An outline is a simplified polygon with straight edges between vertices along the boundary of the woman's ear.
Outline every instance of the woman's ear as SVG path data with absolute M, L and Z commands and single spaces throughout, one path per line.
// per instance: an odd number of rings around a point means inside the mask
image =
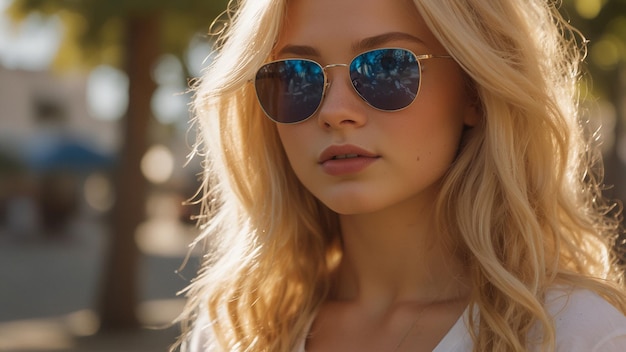
M 482 104 L 478 100 L 470 103 L 467 107 L 465 112 L 463 121 L 466 128 L 471 128 L 476 126 L 480 122 L 483 117 L 483 113 Z
M 479 95 L 475 82 L 469 78 L 467 78 L 467 87 L 468 103 L 465 110 L 464 115 L 464 119 L 463 121 L 466 128 L 471 128 L 479 124 L 483 117 L 484 113 L 482 102 Z

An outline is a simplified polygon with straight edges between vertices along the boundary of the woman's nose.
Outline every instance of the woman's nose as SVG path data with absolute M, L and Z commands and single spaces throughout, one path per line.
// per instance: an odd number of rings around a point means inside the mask
M 351 84 L 349 74 L 347 67 L 339 67 L 333 66 L 325 68 L 329 79 L 329 84 L 326 88 L 323 99 L 318 114 L 318 122 L 322 128 L 329 129 L 336 129 L 350 127 L 359 127 L 366 123 L 367 117 L 366 113 L 367 107 L 365 102 L 363 102 L 354 89 Z

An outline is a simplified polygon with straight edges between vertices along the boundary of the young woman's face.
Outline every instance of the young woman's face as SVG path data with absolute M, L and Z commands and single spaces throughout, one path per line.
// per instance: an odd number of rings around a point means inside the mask
M 339 66 L 327 69 L 330 84 L 320 107 L 314 116 L 302 122 L 294 124 L 277 124 L 279 135 L 294 172 L 307 189 L 331 209 L 341 214 L 371 213 L 409 202 L 431 207 L 437 192 L 439 182 L 450 167 L 456 156 L 464 126 L 475 124 L 477 117 L 474 101 L 469 98 L 462 70 L 454 60 L 447 58 L 422 59 L 421 87 L 418 95 L 411 105 L 401 111 L 387 112 L 374 109 L 360 98 L 351 85 L 348 67 Z M 426 54 L 447 55 L 446 51 L 427 27 L 410 0 L 291 0 L 288 6 L 287 15 L 274 54 L 276 59 L 303 58 L 314 60 L 323 65 L 348 63 L 357 55 L 368 50 L 388 47 L 409 49 L 417 55 Z

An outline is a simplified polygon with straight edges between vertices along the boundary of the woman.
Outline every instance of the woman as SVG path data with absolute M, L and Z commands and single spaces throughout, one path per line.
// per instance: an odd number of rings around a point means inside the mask
M 617 219 L 606 216 L 611 205 L 603 202 L 592 166 L 595 159 L 578 120 L 576 90 L 581 49 L 574 40 L 576 32 L 567 25 L 550 2 L 539 0 L 515 1 L 485 0 L 242 0 L 221 40 L 220 54 L 196 88 L 195 109 L 207 155 L 205 198 L 207 222 L 201 238 L 210 240 L 210 250 L 200 274 L 188 290 L 189 301 L 184 319 L 190 332 L 182 346 L 191 351 L 519 351 L 527 350 L 622 351 L 626 345 L 626 300 L 621 271 L 610 249 L 617 236 Z

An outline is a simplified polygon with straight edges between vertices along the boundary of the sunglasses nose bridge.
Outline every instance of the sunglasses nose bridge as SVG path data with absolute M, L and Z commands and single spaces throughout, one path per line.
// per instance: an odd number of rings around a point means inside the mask
M 328 90 L 332 84 L 332 80 L 329 77 L 328 73 L 328 69 L 330 69 L 340 67 L 349 67 L 349 64 L 342 63 L 339 63 L 335 64 L 330 64 L 323 66 L 322 67 L 323 70 L 325 74 L 325 82 L 324 97 L 328 91 Z
M 324 70 L 331 69 L 329 68 L 342 67 L 347 67 L 350 65 L 343 63 L 345 64 L 331 64 L 324 66 L 323 67 Z
M 329 86 L 331 82 L 330 81 L 332 80 L 329 79 L 328 70 L 333 68 L 342 67 L 349 67 L 349 65 L 347 64 L 330 64 L 322 67 L 323 70 L 325 74 L 327 82 L 326 81 L 327 86 Z

